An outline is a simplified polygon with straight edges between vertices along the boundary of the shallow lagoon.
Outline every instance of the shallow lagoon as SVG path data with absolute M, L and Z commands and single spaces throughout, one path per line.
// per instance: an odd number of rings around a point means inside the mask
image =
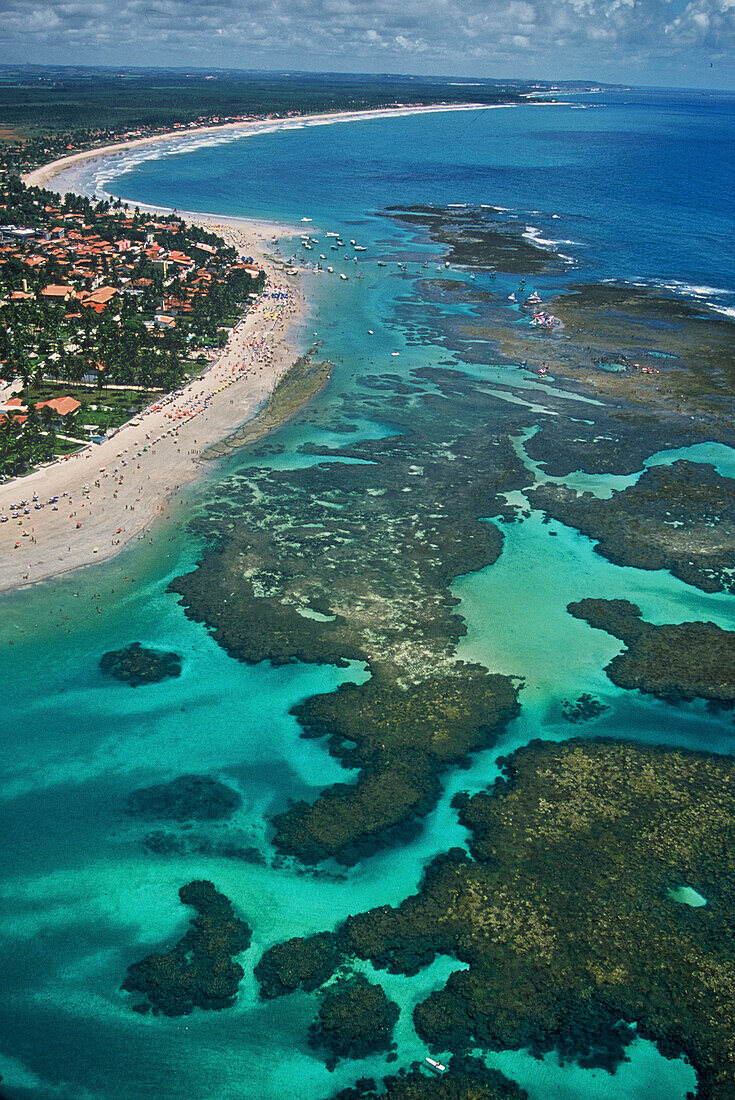
M 210 177 L 232 169 L 235 146 L 150 162 L 118 186 L 142 200 L 285 217 L 305 212 L 371 245 L 369 256 L 407 257 L 408 273 L 360 261 L 361 278 L 342 283 L 310 275 L 313 325 L 337 369 L 326 391 L 257 453 L 233 456 L 188 493 L 171 526 L 157 528 L 153 547 L 142 541 L 108 564 L 4 598 L 0 642 L 14 705 L 0 716 L 3 766 L 0 805 L 4 835 L 1 958 L 6 977 L 0 1016 L 0 1072 L 13 1098 L 87 1100 L 155 1098 L 320 1098 L 359 1076 L 388 1069 L 382 1057 L 345 1065 L 329 1075 L 305 1043 L 315 998 L 300 994 L 261 1006 L 248 968 L 273 941 L 331 926 L 346 915 L 379 904 L 395 904 L 415 889 L 430 858 L 466 837 L 450 801 L 458 790 L 481 790 L 499 774 L 496 760 L 534 737 L 610 736 L 733 752 L 733 724 L 696 703 L 678 707 L 615 688 L 602 671 L 621 644 L 566 614 L 566 603 L 590 595 L 633 599 L 652 623 L 705 618 L 733 628 L 732 599 L 700 593 L 665 574 L 618 568 L 594 553 L 591 540 L 534 512 L 504 528 L 504 552 L 495 564 L 453 582 L 468 629 L 458 654 L 524 680 L 521 713 L 494 746 L 445 778 L 441 800 L 400 854 L 381 852 L 346 872 L 332 867 L 317 875 L 273 859 L 267 819 L 291 798 L 312 797 L 325 785 L 350 776 L 317 741 L 304 741 L 289 709 L 301 699 L 366 675 L 361 667 L 243 665 L 226 656 L 203 627 L 189 621 L 166 589 L 169 580 L 194 566 L 200 544 L 181 521 L 228 494 L 228 479 L 262 466 L 285 471 L 341 458 L 313 452 L 392 434 L 391 401 L 409 410 L 436 389 L 427 375 L 416 385 L 413 370 L 452 363 L 504 407 L 526 415 L 525 438 L 562 400 L 547 383 L 497 364 L 465 366 L 441 344 L 441 310 L 427 325 L 417 284 L 430 248 L 374 213 L 387 202 L 425 197 L 413 174 L 390 173 L 381 190 L 363 170 L 342 187 L 340 215 L 326 172 L 294 203 L 287 169 L 283 190 L 252 204 L 265 172 L 295 164 L 321 143 L 326 158 L 360 152 L 358 131 L 331 127 L 290 136 L 268 135 L 243 145 L 252 173 L 235 191 Z M 212 878 L 254 928 L 240 999 L 233 1010 L 173 1020 L 137 1017 L 118 988 L 128 964 L 160 944 L 177 940 L 189 916 L 176 897 L 180 884 L 196 877 Z M 570 202 L 568 224 L 550 220 L 564 208 L 552 190 L 569 186 L 569 168 L 584 156 L 580 135 L 615 156 L 620 105 L 615 116 L 554 108 L 527 121 L 537 148 L 483 173 L 461 164 L 451 194 L 503 203 L 513 193 L 539 204 L 539 146 L 547 145 L 543 187 L 552 187 L 548 207 L 536 217 L 560 236 L 587 240 L 576 261 L 589 265 L 607 253 L 619 211 L 596 234 Z M 694 1082 L 692 1069 L 639 1040 L 614 1076 L 508 1051 L 487 1058 L 541 1100 L 552 1092 L 562 1100 L 682 1100 Z M 215 774 L 242 793 L 243 804 L 229 823 L 206 830 L 182 830 L 184 852 L 154 855 L 142 846 L 148 826 L 122 813 L 130 790 L 193 770 Z M 133 641 L 182 654 L 182 677 L 133 691 L 100 675 L 99 656 Z M 414 979 L 382 979 L 403 1010 L 397 1034 L 401 1062 L 425 1054 L 410 1024 L 409 1009 L 457 965 L 441 958 Z M 381 164 L 394 166 L 403 139 L 417 120 L 363 124 Z M 495 125 L 499 160 L 509 150 L 519 113 L 499 111 L 471 129 L 479 149 Z M 564 721 L 560 703 L 587 690 L 611 708 L 581 728 Z M 201 851 L 201 841 L 257 848 L 267 862 L 258 864 Z M 731 477 L 732 452 L 689 448 L 685 457 L 711 462 Z M 623 487 L 582 471 L 565 480 L 579 489 Z M 626 122 L 643 142 L 650 122 L 650 103 Z M 699 258 L 681 233 L 682 267 L 694 279 Z M 594 415 L 590 406 L 565 394 L 570 416 Z M 659 240 L 652 232 L 647 274 L 656 274 Z M 630 277 L 632 241 L 614 261 Z M 440 198 L 438 166 L 426 185 L 434 202 Z M 699 218 L 699 207 L 683 210 L 680 228 Z M 420 121 L 423 135 L 441 136 L 437 122 Z M 675 107 L 662 126 L 676 142 Z M 647 460 L 674 461 L 673 452 Z M 708 115 L 701 133 L 717 125 Z

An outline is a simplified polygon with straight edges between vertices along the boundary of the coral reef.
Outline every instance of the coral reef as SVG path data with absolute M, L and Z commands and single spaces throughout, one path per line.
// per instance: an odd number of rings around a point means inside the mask
M 438 206 L 418 205 L 409 207 L 394 206 L 387 209 L 386 214 L 403 225 L 409 225 L 425 231 L 431 240 L 445 249 L 448 262 L 468 267 L 489 267 L 513 274 L 532 274 L 560 268 L 561 262 L 552 251 L 545 249 L 523 236 L 523 227 L 503 219 L 500 211 L 483 208 L 450 209 Z
M 564 719 L 569 722 L 575 724 L 582 722 L 594 720 L 610 709 L 607 705 L 603 704 L 601 700 L 589 693 L 583 693 L 574 700 L 567 699 L 560 701 Z
M 172 582 L 191 618 L 208 623 L 217 641 L 233 656 L 246 661 L 366 662 L 373 678 L 361 688 L 350 685 L 297 709 L 306 737 L 329 735 L 329 751 L 359 771 L 355 784 L 332 787 L 310 806 L 300 802 L 276 817 L 277 848 L 310 863 L 330 857 L 349 864 L 413 825 L 435 804 L 442 770 L 492 742 L 502 724 L 517 712 L 517 690 L 511 679 L 456 660 L 455 646 L 465 629 L 448 586 L 455 576 L 493 563 L 503 550 L 500 528 L 482 519 L 489 514 L 514 516 L 502 493 L 522 484 L 523 470 L 510 445 L 487 427 L 492 403 L 479 399 L 474 384 L 453 372 L 434 371 L 430 380 L 437 393 L 425 395 L 409 410 L 392 409 L 395 419 L 407 418 L 402 433 L 387 438 L 350 443 L 328 453 L 347 461 L 285 471 L 253 470 L 227 481 L 227 501 L 213 503 L 196 528 L 209 544 L 196 570 Z M 418 388 L 385 375 L 369 379 L 372 388 Z M 457 424 L 446 422 L 447 396 Z
M 335 937 L 328 933 L 319 933 L 308 937 L 297 937 L 280 944 L 275 945 L 264 953 L 254 971 L 260 986 L 260 995 L 265 999 L 273 998 L 300 989 L 307 992 L 312 992 L 331 978 L 341 959 Z
M 698 1073 L 700 1100 L 727 1100 L 735 1089 L 735 1015 L 732 988 L 735 972 L 733 818 L 735 814 L 735 765 L 728 758 L 616 743 L 570 742 L 562 744 L 533 743 L 506 760 L 508 775 L 492 792 L 457 799 L 462 821 L 471 831 L 470 853 L 455 849 L 431 864 L 419 892 L 394 909 L 382 907 L 348 919 L 341 932 L 344 950 L 400 973 L 415 973 L 442 952 L 470 964 L 415 1009 L 418 1033 L 437 1049 L 461 1052 L 478 1045 L 496 1049 L 528 1047 L 538 1052 L 555 1048 L 587 1065 L 615 1066 L 633 1033 L 621 1021 L 636 1021 L 638 1033 L 656 1040 L 665 1055 L 687 1054 Z M 672 902 L 668 889 L 680 882 L 695 883 L 709 901 L 697 910 Z
M 355 975 L 327 987 L 323 993 L 317 1017 L 310 1030 L 310 1042 L 315 1048 L 325 1050 L 330 1065 L 340 1058 L 361 1058 L 378 1051 L 389 1049 L 395 1024 L 399 1015 L 398 1005 L 388 999 L 382 987 L 370 982 L 363 975 Z
M 596 552 L 617 564 L 647 569 L 668 569 L 683 581 L 707 592 L 726 590 L 735 592 L 732 564 L 735 559 L 735 480 L 719 476 L 709 465 L 678 461 L 669 466 L 656 466 L 645 471 L 634 485 L 602 499 L 548 483 L 538 486 L 528 494 L 531 503 L 555 518 L 597 540 Z
M 242 799 L 239 793 L 220 781 L 208 775 L 187 774 L 166 782 L 137 789 L 128 796 L 125 809 L 128 815 L 179 822 L 192 821 L 211 821 L 229 818 L 240 807 Z
M 735 706 L 735 632 L 724 630 L 713 622 L 691 622 L 656 626 L 642 619 L 640 608 L 625 600 L 585 599 L 568 605 L 569 613 L 622 640 L 627 648 L 606 667 L 607 674 L 614 683 L 626 689 L 638 689 L 673 702 L 700 697 L 725 706 Z
M 211 881 L 197 879 L 178 890 L 181 902 L 197 910 L 188 930 L 170 951 L 153 953 L 128 968 L 122 990 L 144 994 L 144 1001 L 134 1004 L 134 1010 L 143 1013 L 150 1011 L 168 1016 L 187 1015 L 196 1007 L 204 1009 L 223 1009 L 233 1005 L 244 970 L 233 958 L 248 948 L 251 938 L 251 931 L 245 922 L 235 917 L 232 905 L 225 895 L 218 892 Z
M 166 679 L 181 676 L 181 656 L 174 652 L 168 652 L 142 647 L 141 643 L 135 642 L 122 649 L 105 653 L 100 660 L 100 668 L 102 672 L 128 684 L 133 687 L 160 682 Z

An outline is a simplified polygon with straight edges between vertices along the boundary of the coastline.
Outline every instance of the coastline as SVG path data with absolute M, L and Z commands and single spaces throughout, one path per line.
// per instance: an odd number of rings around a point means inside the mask
M 502 104 L 469 103 L 463 104 L 386 108 L 347 112 L 338 112 L 269 119 L 247 120 L 210 126 L 202 126 L 184 130 L 175 130 L 86 150 L 52 161 L 22 176 L 22 181 L 28 186 L 46 187 L 59 174 L 82 163 L 167 141 L 178 140 L 183 143 L 193 138 L 229 133 L 235 135 L 269 131 L 273 129 L 298 128 L 307 125 L 325 125 L 342 122 L 359 121 L 364 119 L 406 116 L 416 114 L 474 110 L 486 110 L 523 105 L 514 103 Z
M 298 228 L 241 217 L 224 217 L 214 214 L 177 211 L 189 223 L 203 225 L 220 233 L 229 243 L 252 255 L 265 270 L 269 289 L 288 289 L 287 305 L 279 310 L 265 297 L 256 302 L 233 330 L 223 353 L 201 376 L 161 399 L 125 425 L 110 439 L 0 485 L 0 513 L 11 515 L 21 500 L 28 500 L 31 512 L 0 526 L 0 593 L 30 585 L 118 555 L 134 538 L 141 538 L 181 489 L 203 474 L 202 453 L 252 420 L 264 406 L 278 382 L 303 352 L 297 333 L 308 311 L 299 275 L 287 275 L 285 265 L 267 254 L 266 243 L 275 237 L 299 233 Z M 469 104 L 405 107 L 248 121 L 169 132 L 84 151 L 53 161 L 23 176 L 25 185 L 45 187 L 61 174 L 81 164 L 136 148 L 211 134 L 251 132 L 435 112 L 493 109 L 517 104 Z M 173 213 L 170 209 L 139 203 L 139 209 L 153 213 Z M 32 501 L 35 493 L 43 508 L 36 510 Z M 56 510 L 47 501 L 58 495 Z

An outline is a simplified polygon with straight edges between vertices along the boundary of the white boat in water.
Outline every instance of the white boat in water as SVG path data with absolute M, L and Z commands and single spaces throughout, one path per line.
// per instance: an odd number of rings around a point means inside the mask
M 344 273 L 340 273 L 340 279 L 344 280 L 345 282 L 348 278 L 349 277 L 345 274 Z
M 431 1067 L 441 1073 L 446 1072 L 446 1066 L 438 1061 L 432 1058 L 427 1056 L 425 1060 Z

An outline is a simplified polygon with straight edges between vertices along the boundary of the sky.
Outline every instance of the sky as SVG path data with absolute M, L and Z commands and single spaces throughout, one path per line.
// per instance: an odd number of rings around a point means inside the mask
M 735 89 L 735 0 L 114 0 L 0 0 L 0 63 L 147 65 L 404 73 L 555 80 L 586 79 L 628 84 Z

